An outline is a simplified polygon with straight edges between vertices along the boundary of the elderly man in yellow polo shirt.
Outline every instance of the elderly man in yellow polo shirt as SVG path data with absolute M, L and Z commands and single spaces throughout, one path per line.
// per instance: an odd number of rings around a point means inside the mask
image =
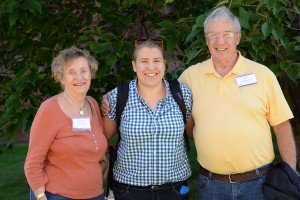
M 210 59 L 192 66 L 185 70 L 180 77 L 179 80 L 187 85 L 192 90 L 193 98 L 192 116 L 195 124 L 189 124 L 189 133 L 194 139 L 197 151 L 197 159 L 201 166 L 198 182 L 199 194 L 199 199 L 204 200 L 222 199 L 257 200 L 263 200 L 263 184 L 274 157 L 274 153 L 270 128 L 272 126 L 276 136 L 281 157 L 286 162 L 294 169 L 296 169 L 296 153 L 293 135 L 289 121 L 293 116 L 275 76 L 267 67 L 243 57 L 237 49 L 241 37 L 239 20 L 226 7 L 222 6 L 214 10 L 206 19 L 204 23 L 205 38 L 211 55 Z

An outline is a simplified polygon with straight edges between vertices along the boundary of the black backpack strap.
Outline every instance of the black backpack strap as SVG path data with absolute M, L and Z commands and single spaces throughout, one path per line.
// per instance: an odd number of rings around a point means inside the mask
M 117 91 L 117 99 L 116 108 L 116 112 L 117 128 L 119 128 L 121 119 L 121 115 L 124 109 L 128 99 L 129 88 L 129 84 L 128 83 L 124 83 L 119 85 L 118 84 Z
M 117 95 L 116 112 L 116 117 L 118 133 L 118 138 L 116 146 L 116 153 L 121 137 L 119 129 L 121 121 L 121 116 L 124 109 L 126 105 L 128 99 L 129 91 L 129 83 L 123 83 L 119 85 L 118 84 L 117 91 Z
M 171 92 L 182 113 L 184 122 L 185 125 L 187 121 L 186 118 L 186 108 L 182 92 L 180 88 L 180 84 L 177 79 L 175 80 L 168 80 L 170 87 Z M 186 129 L 184 129 L 184 135 L 187 151 L 191 150 L 190 149 L 190 146 L 188 137 L 186 131 Z
M 114 149 L 111 145 L 109 148 L 110 154 L 110 159 L 109 172 L 107 185 L 106 192 L 106 198 L 109 194 L 109 189 L 113 189 L 114 180 L 113 177 L 113 168 L 114 164 L 117 159 L 117 151 L 121 137 L 119 129 L 120 124 L 121 120 L 121 116 L 124 109 L 126 105 L 128 99 L 129 89 L 129 85 L 128 83 L 124 83 L 117 86 L 117 94 L 116 113 L 116 120 L 118 132 L 118 139 L 115 147 Z
M 186 125 L 186 108 L 183 97 L 178 80 L 168 80 L 170 87 L 171 92 L 173 96 L 173 97 L 180 108 L 181 111 L 183 115 L 184 122 Z

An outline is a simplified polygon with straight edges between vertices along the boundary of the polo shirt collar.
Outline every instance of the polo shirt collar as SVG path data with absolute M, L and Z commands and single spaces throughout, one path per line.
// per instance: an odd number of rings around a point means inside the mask
M 233 74 L 240 75 L 242 74 L 244 70 L 244 66 L 243 63 L 245 59 L 241 54 L 240 51 L 237 51 L 237 52 L 239 55 L 238 59 L 236 63 L 233 68 L 228 74 Z M 211 57 L 207 62 L 204 68 L 204 72 L 208 74 L 218 74 L 215 69 L 214 66 L 212 59 Z

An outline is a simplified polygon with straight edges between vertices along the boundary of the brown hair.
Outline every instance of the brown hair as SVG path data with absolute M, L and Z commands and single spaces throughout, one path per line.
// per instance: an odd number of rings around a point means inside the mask
M 157 39 L 143 39 L 139 40 L 135 40 L 135 46 L 133 52 L 132 61 L 136 61 L 136 55 L 139 50 L 144 47 L 155 48 L 159 49 L 162 53 L 164 61 L 165 60 L 165 56 L 163 46 L 163 40 Z

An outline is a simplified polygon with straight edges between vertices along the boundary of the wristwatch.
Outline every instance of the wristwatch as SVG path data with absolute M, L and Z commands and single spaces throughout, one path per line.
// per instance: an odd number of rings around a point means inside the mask
M 38 200 L 45 196 L 45 193 L 43 192 L 35 196 L 37 200 Z

